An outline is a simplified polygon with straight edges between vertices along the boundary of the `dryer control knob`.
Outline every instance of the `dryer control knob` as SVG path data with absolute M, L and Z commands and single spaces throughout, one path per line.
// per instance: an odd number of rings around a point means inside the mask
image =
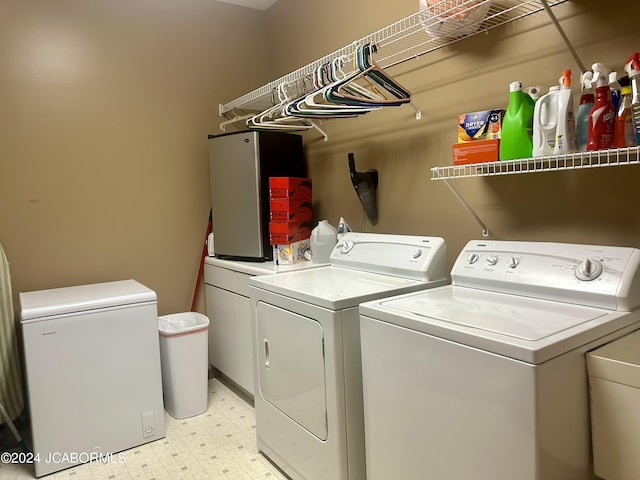
M 587 258 L 577 266 L 575 270 L 575 275 L 577 279 L 584 281 L 590 281 L 596 279 L 602 273 L 603 269 L 603 264 L 599 261 Z
M 519 259 L 518 259 L 514 257 L 510 257 L 507 261 L 507 265 L 508 267 L 513 269 L 517 267 L 519 263 Z
M 345 254 L 352 250 L 354 246 L 354 242 L 348 240 L 343 243 L 341 251 L 342 254 Z
M 411 254 L 412 258 L 416 259 L 420 257 L 422 254 L 423 253 L 421 249 L 420 248 L 416 248 L 412 250 Z
M 487 257 L 486 261 L 489 265 L 493 266 L 497 264 L 498 260 L 498 257 L 497 257 L 493 255 Z
M 479 257 L 477 254 L 473 253 L 467 257 L 467 261 L 469 264 L 473 264 L 477 262 L 479 258 Z

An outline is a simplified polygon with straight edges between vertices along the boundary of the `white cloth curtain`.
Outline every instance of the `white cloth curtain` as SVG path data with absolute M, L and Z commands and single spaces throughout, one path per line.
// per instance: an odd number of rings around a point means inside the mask
M 23 397 L 18 345 L 16 335 L 11 283 L 10 277 L 9 266 L 4 250 L 0 243 L 0 402 L 4 407 L 11 420 L 15 419 L 22 412 L 24 404 Z M 6 419 L 0 415 L 0 424 L 6 423 Z

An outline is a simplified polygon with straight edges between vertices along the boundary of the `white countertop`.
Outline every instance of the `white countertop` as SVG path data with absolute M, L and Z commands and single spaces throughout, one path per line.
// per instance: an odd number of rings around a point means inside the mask
M 271 261 L 259 262 L 239 261 L 222 259 L 211 256 L 207 256 L 204 263 L 224 268 L 234 271 L 251 275 L 268 275 L 281 272 L 288 272 L 329 265 L 330 264 L 315 264 L 310 261 L 304 260 L 292 265 L 276 265 Z

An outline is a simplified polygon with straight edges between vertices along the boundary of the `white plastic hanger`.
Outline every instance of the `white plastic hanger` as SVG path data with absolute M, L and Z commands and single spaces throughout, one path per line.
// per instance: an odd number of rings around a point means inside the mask
M 258 114 L 253 116 L 246 121 L 246 126 L 251 129 L 264 130 L 288 131 L 295 132 L 308 130 L 312 128 L 318 130 L 322 135 L 325 141 L 329 140 L 327 134 L 321 129 L 311 120 L 306 119 L 283 114 L 283 108 L 290 100 L 286 94 L 286 86 L 284 82 L 278 86 L 277 91 L 280 102 L 268 109 Z

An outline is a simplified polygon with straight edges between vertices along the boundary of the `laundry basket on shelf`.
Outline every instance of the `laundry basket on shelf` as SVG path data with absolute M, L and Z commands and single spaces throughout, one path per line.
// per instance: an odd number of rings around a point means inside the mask
M 420 0 L 420 19 L 426 31 L 435 38 L 440 38 L 446 40 L 451 40 L 473 34 L 479 30 L 482 23 L 489 12 L 492 0 Z

